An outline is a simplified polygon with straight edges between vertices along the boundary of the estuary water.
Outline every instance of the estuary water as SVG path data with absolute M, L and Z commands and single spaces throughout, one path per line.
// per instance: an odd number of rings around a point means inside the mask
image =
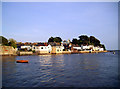
M 101 53 L 95 54 L 97 53 L 79 54 L 70 54 L 52 55 L 48 55 L 28 56 L 3 56 L 2 61 L 2 86 L 5 87 L 119 87 L 120 85 L 120 80 L 118 80 L 118 53 L 114 54 L 111 52 L 107 52 L 109 53 Z M 16 60 L 29 60 L 29 63 L 16 63 Z

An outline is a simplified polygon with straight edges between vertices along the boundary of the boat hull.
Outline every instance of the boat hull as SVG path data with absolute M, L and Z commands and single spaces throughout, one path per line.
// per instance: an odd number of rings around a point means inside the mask
M 28 63 L 28 60 L 16 60 L 17 63 Z

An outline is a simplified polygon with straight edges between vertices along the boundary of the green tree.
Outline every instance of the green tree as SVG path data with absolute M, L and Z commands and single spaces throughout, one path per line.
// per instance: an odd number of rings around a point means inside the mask
M 96 38 L 94 36 L 90 36 L 90 43 L 94 45 L 95 41 Z
M 94 45 L 96 46 L 100 46 L 100 41 L 97 39 L 95 39 L 95 41 Z
M 9 45 L 15 48 L 17 48 L 16 41 L 17 40 L 15 40 L 11 38 L 10 40 L 9 38 Z
M 61 42 L 63 40 L 59 37 L 50 37 L 48 40 L 48 42 Z
M 75 37 L 72 41 L 72 44 L 78 44 L 78 41 Z
M 91 42 L 89 42 L 89 37 L 86 35 L 83 35 L 79 36 L 79 38 L 80 44 L 84 44 L 87 45 Z
M 82 46 L 81 45 L 84 43 L 80 40 L 78 40 L 78 45 Z
M 8 41 L 5 37 L 1 36 L 0 37 L 0 44 L 5 45 L 9 46 L 8 45 Z
M 54 40 L 54 42 L 61 42 L 63 40 L 59 37 L 55 37 Z
M 94 36 L 90 36 L 90 43 L 94 45 L 95 46 L 100 46 L 100 41 L 96 38 Z
M 101 44 L 101 47 L 104 48 L 105 51 L 106 49 L 105 47 L 104 44 Z
M 52 37 L 51 36 L 48 40 L 48 42 L 54 42 L 54 38 Z

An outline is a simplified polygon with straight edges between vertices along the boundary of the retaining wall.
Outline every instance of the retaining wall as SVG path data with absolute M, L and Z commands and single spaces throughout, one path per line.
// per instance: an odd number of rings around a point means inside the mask
M 11 46 L 0 46 L 0 55 L 16 55 L 17 49 L 15 49 Z

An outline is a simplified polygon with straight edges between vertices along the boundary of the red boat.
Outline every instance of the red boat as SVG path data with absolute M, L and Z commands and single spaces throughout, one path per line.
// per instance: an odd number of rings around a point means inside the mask
M 28 63 L 28 60 L 16 60 L 17 63 Z

